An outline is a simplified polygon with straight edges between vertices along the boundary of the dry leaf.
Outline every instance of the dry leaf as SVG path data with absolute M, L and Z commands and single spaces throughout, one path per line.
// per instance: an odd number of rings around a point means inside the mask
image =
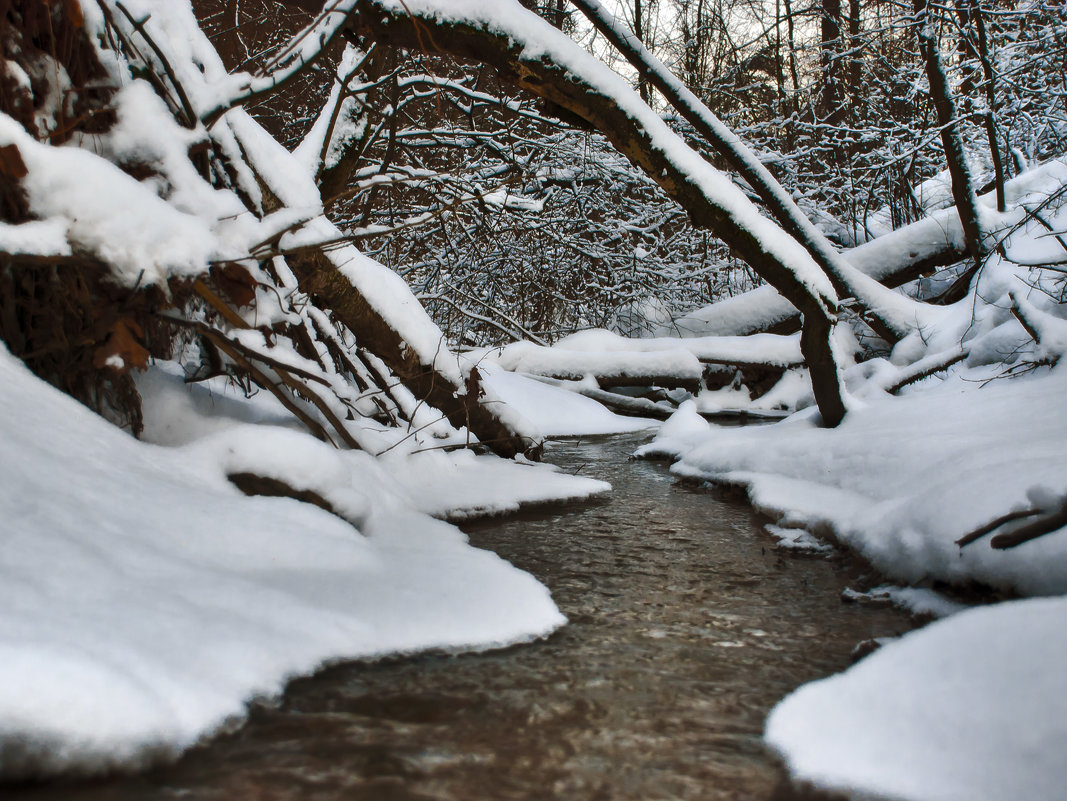
M 127 318 L 116 321 L 103 344 L 95 352 L 93 362 L 94 368 L 101 369 L 107 367 L 123 374 L 133 367 L 144 369 L 148 366 L 149 352 L 137 339 L 144 336 L 141 327 L 131 319 Z
M 239 264 L 228 264 L 213 268 L 211 272 L 212 278 L 219 291 L 223 294 L 238 308 L 252 305 L 256 297 L 257 282 L 247 270 Z
M 0 146 L 0 175 L 7 178 L 17 181 L 28 175 L 28 170 L 19 150 L 15 144 Z

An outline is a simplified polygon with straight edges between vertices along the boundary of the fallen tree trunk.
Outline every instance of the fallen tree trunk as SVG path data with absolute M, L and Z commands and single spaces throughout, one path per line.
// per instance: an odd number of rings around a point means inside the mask
M 480 387 L 459 384 L 454 376 L 447 374 L 432 362 L 428 363 L 418 349 L 409 346 L 387 317 L 369 301 L 341 271 L 329 252 L 315 251 L 302 257 L 289 259 L 289 264 L 300 281 L 301 287 L 320 305 L 328 309 L 358 337 L 360 345 L 377 355 L 417 398 L 440 410 L 454 427 L 467 428 L 485 445 L 499 455 L 509 458 L 522 454 L 530 458 L 539 458 L 543 447 L 540 441 L 520 433 L 506 423 L 492 407 L 481 402 Z M 447 346 L 441 341 L 439 356 L 448 356 Z
M 969 253 L 958 211 L 951 207 L 846 251 L 842 255 L 851 265 L 887 287 L 894 288 L 915 280 L 937 269 L 954 264 L 968 257 Z M 673 324 L 679 336 L 738 336 L 762 333 L 788 334 L 800 329 L 800 315 L 796 308 L 773 287 L 764 286 L 709 305 L 675 319 Z M 1054 160 L 1017 176 L 1004 184 L 1008 203 L 1016 202 L 1034 191 L 1049 196 L 1062 184 L 1062 159 Z M 1002 229 L 989 231 L 990 236 L 1002 236 L 1012 228 L 1010 219 Z
M 714 390 L 733 383 L 737 370 L 753 382 L 748 384 L 755 397 L 773 386 L 786 369 L 804 365 L 797 337 L 778 337 L 766 334 L 751 337 L 657 338 L 630 339 L 605 331 L 589 330 L 571 336 L 550 347 L 520 341 L 488 352 L 484 357 L 510 371 L 571 381 L 593 378 L 601 388 L 650 386 L 683 389 L 696 393 L 703 385 Z
M 889 288 L 899 287 L 939 268 L 954 264 L 969 255 L 958 216 L 953 207 L 844 252 L 841 256 L 853 266 Z M 772 286 L 763 286 L 710 305 L 678 318 L 673 324 L 680 336 L 735 335 L 739 336 L 761 333 L 787 334 L 800 330 L 800 312 Z
M 677 405 L 662 400 L 656 401 L 643 397 L 635 397 L 588 386 L 575 382 L 561 380 L 534 374 L 525 374 L 529 378 L 582 395 L 596 401 L 618 415 L 665 420 L 672 416 L 678 409 Z M 702 417 L 708 420 L 724 419 L 747 420 L 776 420 L 789 415 L 786 411 L 759 410 L 739 408 L 696 412 Z

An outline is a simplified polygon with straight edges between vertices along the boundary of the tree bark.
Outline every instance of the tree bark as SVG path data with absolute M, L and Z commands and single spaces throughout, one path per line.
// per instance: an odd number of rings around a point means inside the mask
M 978 39 L 978 49 L 983 71 L 985 96 L 987 107 L 983 116 L 995 175 L 995 183 L 998 211 L 1006 212 L 1005 171 L 997 134 L 994 110 L 996 102 L 995 93 L 995 76 L 989 51 L 984 13 L 979 5 L 973 7 L 972 15 Z
M 841 53 L 842 47 L 841 24 L 841 0 L 821 0 L 820 27 L 821 31 L 820 52 L 821 83 L 819 99 L 819 116 L 828 124 L 839 120 L 842 106 Z

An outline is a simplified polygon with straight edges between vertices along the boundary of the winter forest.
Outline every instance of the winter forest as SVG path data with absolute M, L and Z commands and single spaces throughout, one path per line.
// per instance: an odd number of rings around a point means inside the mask
M 1061 0 L 0 0 L 0 793 L 17 801 L 212 799 L 883 799 L 887 801 L 1057 801 L 1067 786 L 1067 710 L 1060 679 L 1067 652 L 1067 325 L 1067 5 Z

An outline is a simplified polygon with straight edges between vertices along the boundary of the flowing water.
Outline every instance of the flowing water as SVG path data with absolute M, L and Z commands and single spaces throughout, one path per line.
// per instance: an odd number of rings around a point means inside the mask
M 571 623 L 546 641 L 485 654 L 433 655 L 335 667 L 291 684 L 280 704 L 254 708 L 247 725 L 188 754 L 177 764 L 140 775 L 84 784 L 10 788 L 10 801 L 289 801 L 321 799 L 500 801 L 508 800 L 793 799 L 781 769 L 760 742 L 763 719 L 776 701 L 799 684 L 847 667 L 852 648 L 861 640 L 900 633 L 912 627 L 908 618 L 890 610 L 844 605 L 838 596 L 860 569 L 847 557 L 827 559 L 781 554 L 746 504 L 674 482 L 663 464 L 627 460 L 639 438 L 553 443 L 546 458 L 569 471 L 606 479 L 616 488 L 609 498 L 466 525 L 473 545 L 493 550 L 546 583 Z

